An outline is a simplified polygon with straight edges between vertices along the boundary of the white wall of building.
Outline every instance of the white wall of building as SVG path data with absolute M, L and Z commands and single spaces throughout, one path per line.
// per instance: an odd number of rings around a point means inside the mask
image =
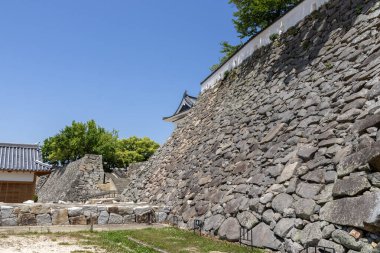
M 224 73 L 233 69 L 238 66 L 246 59 L 250 56 L 259 48 L 263 46 L 267 45 L 271 43 L 270 36 L 273 34 L 281 34 L 285 32 L 290 28 L 294 26 L 299 22 L 326 3 L 330 0 L 305 0 L 294 8 L 281 18 L 252 39 L 231 58 L 225 63 L 216 71 L 204 81 L 202 82 L 201 87 L 202 92 L 214 86 L 218 81 L 224 77 Z
M 34 174 L 29 172 L 12 172 L 0 171 L 0 181 L 4 181 L 19 182 L 33 182 L 34 180 Z

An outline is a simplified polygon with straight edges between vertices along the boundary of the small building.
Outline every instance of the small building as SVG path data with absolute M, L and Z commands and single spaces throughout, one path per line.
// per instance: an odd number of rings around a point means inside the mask
M 31 200 L 35 194 L 36 178 L 38 176 L 49 174 L 51 170 L 51 166 L 42 162 L 42 156 L 40 148 L 38 145 L 18 144 L 0 143 L 0 202 L 11 203 L 21 203 L 27 200 Z
M 181 121 L 188 113 L 191 108 L 196 104 L 197 98 L 192 96 L 188 95 L 186 91 L 185 92 L 179 106 L 173 115 L 168 117 L 164 117 L 163 120 L 167 122 L 171 122 L 177 125 L 181 122 Z

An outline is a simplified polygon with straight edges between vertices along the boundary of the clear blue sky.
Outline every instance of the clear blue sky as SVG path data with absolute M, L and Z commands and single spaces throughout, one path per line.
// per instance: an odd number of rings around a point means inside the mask
M 237 43 L 236 34 L 231 21 L 234 8 L 225 0 L 193 0 L 189 1 L 169 0 L 56 0 L 2 0 L 0 4 L 0 102 L 1 109 L 0 130 L 0 142 L 35 143 L 55 134 L 66 125 L 74 121 L 85 121 L 92 119 L 105 128 L 119 130 L 119 137 L 140 136 L 147 136 L 163 144 L 173 130 L 172 124 L 161 121 L 163 116 L 170 116 L 176 109 L 183 93 L 187 89 L 191 95 L 199 95 L 200 83 L 210 72 L 209 67 L 218 61 L 220 48 L 219 43 L 222 39 Z

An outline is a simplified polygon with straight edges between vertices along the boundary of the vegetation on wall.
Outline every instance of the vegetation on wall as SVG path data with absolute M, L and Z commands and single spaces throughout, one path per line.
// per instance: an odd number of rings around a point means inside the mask
M 240 39 L 244 41 L 251 37 L 256 35 L 286 13 L 302 0 L 231 0 L 228 2 L 236 8 L 234 15 L 233 23 Z M 236 45 L 232 45 L 225 41 L 221 43 L 221 52 L 223 55 L 218 64 L 213 65 L 210 69 L 214 71 L 239 49 L 242 45 L 242 43 Z
M 86 154 L 97 154 L 103 156 L 103 160 L 108 167 L 126 167 L 132 163 L 146 161 L 154 152 L 160 146 L 152 140 L 146 137 L 140 138 L 134 136 L 127 139 L 119 139 L 117 130 L 108 131 L 104 128 L 97 125 L 94 119 L 84 123 L 73 121 L 71 125 L 67 126 L 54 136 L 46 139 L 43 144 L 42 151 L 44 161 L 54 164 L 62 164 L 82 158 Z

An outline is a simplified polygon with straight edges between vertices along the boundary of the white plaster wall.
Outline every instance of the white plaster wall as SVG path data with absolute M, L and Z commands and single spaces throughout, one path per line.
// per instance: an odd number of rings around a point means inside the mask
M 256 36 L 250 41 L 216 71 L 214 73 L 201 83 L 201 90 L 202 92 L 214 86 L 219 80 L 223 78 L 225 72 L 231 70 L 239 65 L 246 59 L 254 53 L 254 51 L 261 47 L 271 43 L 270 36 L 273 34 L 281 34 L 285 32 L 290 28 L 295 25 L 309 15 L 314 11 L 320 8 L 325 3 L 329 2 L 329 0 L 305 0 L 290 11 L 284 16 L 276 22 L 267 28 L 262 32 Z
M 13 181 L 20 182 L 33 182 L 34 180 L 34 174 L 29 172 L 5 172 L 1 171 L 0 174 L 0 181 L 10 181 L 15 182 Z

